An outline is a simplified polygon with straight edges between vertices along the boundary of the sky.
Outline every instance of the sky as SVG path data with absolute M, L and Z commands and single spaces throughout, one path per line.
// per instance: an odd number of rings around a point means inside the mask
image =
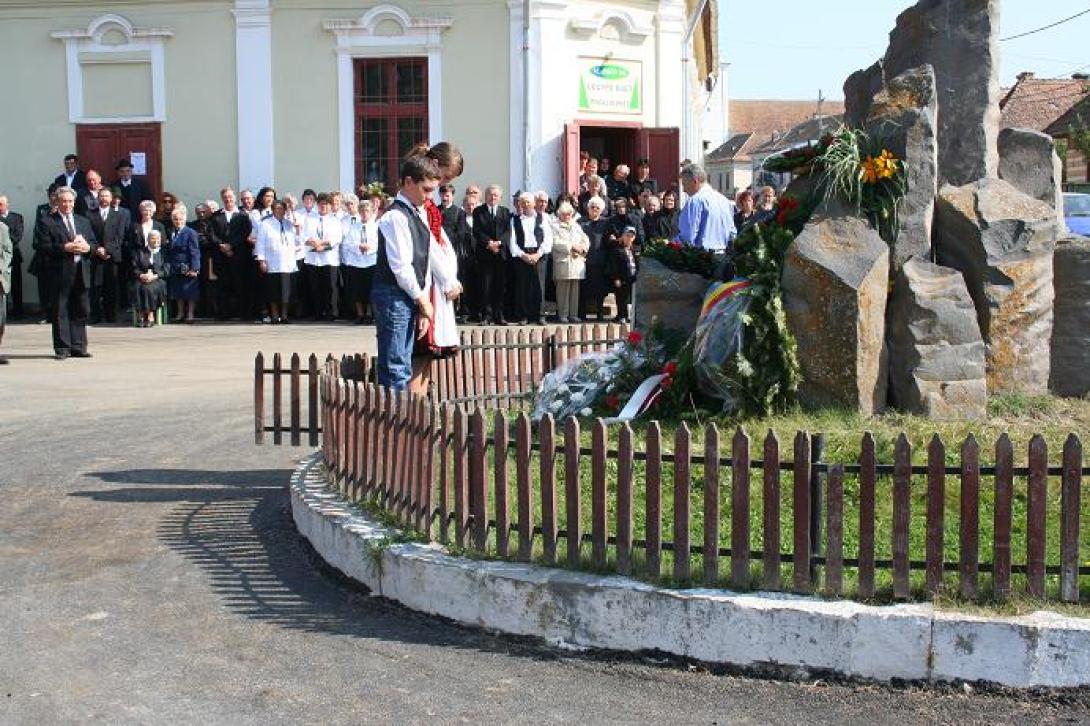
M 729 64 L 729 94 L 732 99 L 816 99 L 819 89 L 828 99 L 841 99 L 843 81 L 854 71 L 868 66 L 883 55 L 898 14 L 913 4 L 912 0 L 787 0 L 765 4 L 747 0 L 720 0 L 721 59 Z M 1026 37 L 1001 42 L 1001 84 L 1011 85 L 1020 71 L 1034 71 L 1038 77 L 1067 77 L 1076 72 L 1090 72 L 1090 13 L 1058 26 Z M 1046 3 L 1029 0 L 1001 0 L 1001 38 L 1032 30 L 1090 9 L 1090 0 L 1052 0 Z

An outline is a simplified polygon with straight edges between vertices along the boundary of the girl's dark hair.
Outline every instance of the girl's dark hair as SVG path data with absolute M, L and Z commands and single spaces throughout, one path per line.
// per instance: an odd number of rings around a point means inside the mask
M 267 192 L 273 192 L 274 202 L 277 197 L 275 188 L 266 186 L 261 188 L 256 196 L 255 201 L 256 205 L 261 205 L 263 198 Z M 271 207 L 271 203 L 268 207 L 259 206 L 258 209 L 262 210 Z
M 418 144 L 406 155 L 406 159 L 413 157 L 426 157 L 434 161 L 439 168 L 448 170 L 455 177 L 461 176 L 464 169 L 464 158 L 458 147 L 451 143 L 443 141 L 430 147 L 425 143 Z

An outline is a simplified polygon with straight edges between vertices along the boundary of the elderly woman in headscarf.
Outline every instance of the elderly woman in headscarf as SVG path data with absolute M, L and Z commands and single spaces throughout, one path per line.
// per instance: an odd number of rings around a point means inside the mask
M 131 272 L 131 298 L 138 317 L 137 323 L 138 327 L 152 327 L 155 323 L 156 312 L 166 299 L 166 271 L 163 251 L 161 247 L 162 241 L 162 233 L 154 228 L 148 235 L 147 245 L 133 250 L 130 260 Z

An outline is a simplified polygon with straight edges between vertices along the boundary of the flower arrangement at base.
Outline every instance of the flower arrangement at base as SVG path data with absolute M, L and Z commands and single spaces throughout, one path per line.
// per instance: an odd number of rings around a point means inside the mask
M 661 370 L 666 363 L 665 346 L 659 332 L 653 329 L 646 334 L 633 330 L 625 340 L 609 351 L 587 353 L 567 362 L 545 376 L 536 393 L 531 418 L 536 422 L 549 413 L 559 420 L 572 416 L 612 415 L 627 401 L 627 397 L 650 375 Z

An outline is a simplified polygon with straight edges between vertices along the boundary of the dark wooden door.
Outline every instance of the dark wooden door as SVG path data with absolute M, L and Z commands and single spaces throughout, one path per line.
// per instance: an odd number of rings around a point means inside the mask
M 579 192 L 580 159 L 581 145 L 581 136 L 579 124 L 574 123 L 566 123 L 562 143 L 562 164 L 563 176 L 562 183 L 564 191 L 575 194 Z
M 137 124 L 91 124 L 77 125 L 76 145 L 81 167 L 85 170 L 93 169 L 99 172 L 105 184 L 113 185 L 117 178 L 115 168 L 119 160 L 132 157 L 136 154 L 144 154 L 146 173 L 143 177 L 148 184 L 156 200 L 160 198 L 162 187 L 162 167 L 161 128 L 159 123 L 141 123 Z
M 643 128 L 640 133 L 640 143 L 641 157 L 649 158 L 651 177 L 657 181 L 661 192 L 678 184 L 680 157 L 680 138 L 679 129 L 674 127 Z

